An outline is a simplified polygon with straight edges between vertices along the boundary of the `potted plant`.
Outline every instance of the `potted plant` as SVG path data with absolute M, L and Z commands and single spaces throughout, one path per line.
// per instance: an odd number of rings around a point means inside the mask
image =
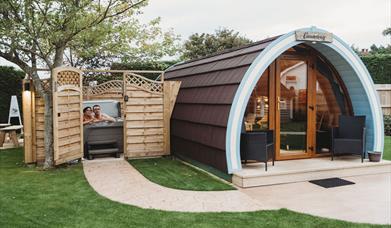
M 368 155 L 370 163 L 371 162 L 380 162 L 382 154 L 381 152 L 375 151 L 368 151 Z

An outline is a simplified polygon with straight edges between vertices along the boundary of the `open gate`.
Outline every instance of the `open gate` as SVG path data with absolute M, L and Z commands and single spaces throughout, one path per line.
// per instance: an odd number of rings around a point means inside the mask
M 68 67 L 60 67 L 53 70 L 52 80 L 53 82 L 53 125 L 54 147 L 54 158 L 55 166 L 76 159 L 82 158 L 83 154 L 83 142 L 82 107 L 82 72 L 74 68 Z

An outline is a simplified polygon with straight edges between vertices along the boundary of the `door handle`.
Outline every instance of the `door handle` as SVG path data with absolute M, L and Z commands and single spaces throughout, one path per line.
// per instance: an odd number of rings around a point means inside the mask
M 309 106 L 309 109 L 314 110 L 314 106 L 310 105 L 312 106 Z
M 277 96 L 277 110 L 280 110 L 280 98 L 281 97 Z

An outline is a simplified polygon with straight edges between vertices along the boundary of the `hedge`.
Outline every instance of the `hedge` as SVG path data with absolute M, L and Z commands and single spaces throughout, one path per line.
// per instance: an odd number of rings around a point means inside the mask
M 375 84 L 391 84 L 391 54 L 373 54 L 371 55 L 361 56 L 362 61 L 363 61 L 372 77 L 373 80 Z
M 383 116 L 384 118 L 384 131 L 385 135 L 390 136 L 391 136 L 391 115 L 385 115 Z
M 0 66 L 0 123 L 4 123 L 8 122 L 9 109 L 11 97 L 12 95 L 16 95 L 18 100 L 20 112 L 21 111 L 21 107 L 22 84 L 22 80 L 25 74 L 21 71 L 17 70 L 12 67 L 4 66 Z

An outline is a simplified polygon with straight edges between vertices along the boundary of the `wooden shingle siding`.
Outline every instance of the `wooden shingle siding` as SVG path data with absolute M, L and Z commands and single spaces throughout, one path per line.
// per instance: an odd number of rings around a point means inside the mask
M 172 118 L 177 120 L 181 120 L 191 122 L 217 126 L 222 127 L 226 127 L 229 111 L 231 107 L 228 105 L 214 105 L 192 104 L 178 104 L 175 108 L 175 112 L 173 114 Z M 187 112 L 190 107 L 194 112 L 190 113 Z
M 223 150 L 225 150 L 225 137 L 226 127 L 220 127 L 203 124 L 184 121 L 178 120 L 172 120 L 171 129 L 171 135 L 192 141 L 200 143 L 207 146 L 212 147 Z
M 248 54 L 251 56 L 239 56 L 214 62 L 195 66 L 191 68 L 186 68 L 178 70 L 173 72 L 172 75 L 170 74 L 170 78 L 175 78 L 180 80 L 179 78 L 193 75 L 202 74 L 221 71 L 222 70 L 230 69 L 234 69 L 248 65 L 250 65 L 254 60 L 259 53 L 260 52 L 254 52 L 256 53 L 252 53 Z
M 175 69 L 180 69 L 187 68 L 206 63 L 208 63 L 222 60 L 236 56 L 244 55 L 252 52 L 256 52 L 265 48 L 273 41 L 279 37 L 280 36 L 275 36 L 277 37 L 273 37 L 253 43 L 243 47 L 224 51 L 223 52 L 208 56 L 198 59 L 188 61 L 184 63 L 179 64 L 175 66 Z M 170 71 L 174 68 L 171 68 Z
M 245 73 L 248 68 L 247 64 L 246 66 L 240 67 L 234 69 L 230 69 L 219 71 L 208 73 L 194 75 L 181 78 L 182 84 L 181 88 L 196 88 L 206 86 L 212 86 L 223 85 L 236 84 L 240 83 L 242 77 Z
M 184 156 L 211 166 L 217 169 L 222 170 L 227 170 L 226 162 L 225 157 L 225 151 L 221 150 L 211 147 L 209 147 L 200 143 L 173 136 L 171 138 L 171 147 L 176 149 L 176 151 L 180 151 L 182 153 L 177 153 Z
M 234 85 L 217 86 L 209 87 L 202 87 L 185 89 L 181 89 L 177 99 L 177 104 L 183 104 L 181 103 L 192 104 L 231 104 L 236 92 L 238 87 L 238 83 Z

